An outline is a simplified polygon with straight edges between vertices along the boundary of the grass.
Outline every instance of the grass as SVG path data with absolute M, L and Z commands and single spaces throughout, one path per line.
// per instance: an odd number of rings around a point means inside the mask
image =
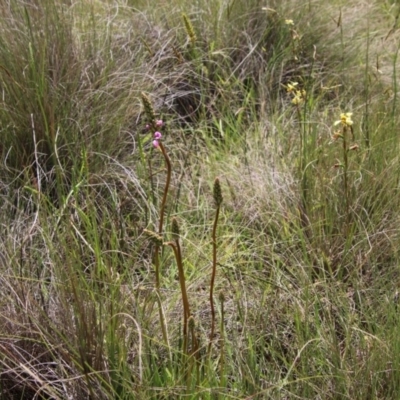
M 164 1 L 87 2 L 7 0 L 0 8 L 3 21 L 0 38 L 0 155 L 0 283 L 0 399 L 310 399 L 390 399 L 399 397 L 400 321 L 398 315 L 400 243 L 399 227 L 398 54 L 398 5 L 391 1 L 352 1 L 262 2 L 256 0 Z M 341 118 L 341 113 L 352 113 L 351 119 Z M 162 137 L 153 144 L 156 129 Z

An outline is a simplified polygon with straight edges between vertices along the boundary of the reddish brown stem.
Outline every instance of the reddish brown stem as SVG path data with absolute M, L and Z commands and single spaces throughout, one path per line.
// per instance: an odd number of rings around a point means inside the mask
M 170 246 L 173 249 L 177 264 L 180 284 L 184 311 L 184 326 L 183 330 L 184 344 L 184 351 L 187 352 L 187 323 L 190 316 L 190 310 L 186 287 L 181 251 L 180 246 L 178 238 L 175 242 L 167 242 L 166 244 Z
M 219 215 L 219 211 L 220 207 L 218 206 L 216 210 L 216 214 L 215 216 L 212 234 L 213 254 L 213 263 L 211 280 L 210 285 L 210 297 L 211 319 L 211 327 L 209 340 L 210 340 L 208 350 L 210 354 L 212 342 L 214 337 L 215 323 L 215 311 L 214 307 L 213 296 L 215 280 L 216 273 L 217 255 L 217 246 L 216 233 Z
M 159 143 L 159 147 L 164 157 L 167 169 L 167 176 L 165 185 L 164 192 L 160 209 L 159 234 L 162 234 L 163 225 L 166 202 L 169 188 L 171 179 L 171 173 L 172 169 L 170 160 L 162 143 Z
M 159 305 L 159 310 L 160 318 L 164 340 L 168 345 L 168 339 L 164 316 L 162 311 L 161 302 L 159 294 L 160 286 L 160 246 L 156 245 L 154 251 L 153 262 L 155 266 L 156 284 L 157 297 Z M 158 231 L 159 235 L 162 235 L 164 218 L 166 202 L 170 183 L 171 179 L 171 164 L 170 160 L 162 143 L 159 143 L 159 147 L 164 157 L 167 169 L 167 176 L 161 205 L 160 210 L 160 218 Z

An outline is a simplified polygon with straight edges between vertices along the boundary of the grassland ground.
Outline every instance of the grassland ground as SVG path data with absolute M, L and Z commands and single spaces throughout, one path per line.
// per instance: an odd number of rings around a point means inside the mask
M 45 399 L 397 399 L 400 395 L 400 339 L 399 296 L 400 202 L 398 64 L 400 6 L 393 0 L 278 1 L 270 0 L 126 1 L 6 0 L 0 4 L 0 156 L 0 399 Z

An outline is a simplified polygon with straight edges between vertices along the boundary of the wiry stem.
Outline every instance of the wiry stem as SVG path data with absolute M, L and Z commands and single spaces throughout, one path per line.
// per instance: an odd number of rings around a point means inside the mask
M 213 257 L 212 273 L 210 285 L 210 296 L 211 318 L 211 328 L 210 332 L 208 352 L 210 357 L 212 342 L 214 337 L 215 323 L 215 313 L 213 297 L 214 288 L 216 272 L 217 260 L 217 241 L 216 234 L 220 207 L 223 201 L 221 188 L 219 179 L 217 177 L 214 182 L 213 193 L 214 200 L 216 207 L 216 212 L 214 220 L 212 235 Z
M 163 336 L 165 342 L 169 347 L 166 325 L 165 321 L 165 317 L 163 313 L 160 295 L 160 245 L 156 244 L 154 252 L 153 262 L 155 266 L 156 284 L 157 299 L 159 307 L 159 313 Z M 168 192 L 171 179 L 171 164 L 170 160 L 162 143 L 160 143 L 159 146 L 163 154 L 165 161 L 167 169 L 167 177 L 164 189 L 163 197 L 160 209 L 160 216 L 158 232 L 162 236 L 164 217 L 165 209 Z
M 220 329 L 221 335 L 220 358 L 220 378 L 221 386 L 223 387 L 225 386 L 224 361 L 224 344 L 225 340 L 224 335 L 224 317 L 225 319 L 224 304 L 225 298 L 223 293 L 221 292 L 219 297 L 221 305 L 221 325 Z
M 160 209 L 159 233 L 160 234 L 162 233 L 164 217 L 165 210 L 167 197 L 171 179 L 171 173 L 172 169 L 170 159 L 166 152 L 166 151 L 162 143 L 159 143 L 159 147 L 163 154 L 165 161 L 167 169 L 167 176 L 164 191 L 163 197 Z
M 165 343 L 168 347 L 169 349 L 169 343 L 165 316 L 162 308 L 162 304 L 160 294 L 160 275 L 159 270 L 160 272 L 159 263 L 160 265 L 159 256 L 159 246 L 155 245 L 155 251 L 153 259 L 153 262 L 155 266 L 156 282 L 156 290 L 157 300 L 159 312 L 160 323 L 161 325 L 163 337 Z
M 184 341 L 183 348 L 185 353 L 187 353 L 187 330 L 188 320 L 190 316 L 190 310 L 188 298 L 186 289 L 186 285 L 183 265 L 180 245 L 179 243 L 179 239 L 175 239 L 175 242 L 167 242 L 166 245 L 168 245 L 173 249 L 177 264 L 178 268 L 179 279 L 181 290 L 183 307 L 184 309 L 184 322 L 183 333 Z
M 346 218 L 348 224 L 349 221 L 349 204 L 348 183 L 348 162 L 347 145 L 346 132 L 347 128 L 345 126 L 343 129 L 343 150 L 344 170 L 344 177 L 343 175 L 344 181 L 345 202 L 346 214 Z
M 216 272 L 217 256 L 217 246 L 216 233 L 219 215 L 220 206 L 217 206 L 213 227 L 212 235 L 213 255 L 213 263 L 211 280 L 210 285 L 210 297 L 211 319 L 211 324 L 209 348 L 210 353 L 212 342 L 214 337 L 215 323 L 215 313 L 213 296 Z

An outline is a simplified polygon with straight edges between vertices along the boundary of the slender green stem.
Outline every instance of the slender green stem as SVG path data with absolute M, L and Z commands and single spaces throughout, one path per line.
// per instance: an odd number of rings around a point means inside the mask
M 395 119 L 396 121 L 395 115 L 396 117 L 397 99 L 397 61 L 400 48 L 400 44 L 399 44 L 394 55 L 393 60 L 393 72 L 392 76 L 393 82 L 393 91 L 392 114 L 391 121 L 392 119 L 393 129 L 394 127 Z
M 303 139 L 304 135 L 303 134 L 303 130 L 302 117 L 300 108 L 299 104 L 296 104 L 296 110 L 299 123 L 300 131 L 300 165 L 299 167 L 300 177 L 303 172 L 303 166 L 304 162 L 303 157 Z
M 305 171 L 306 150 L 305 143 L 305 129 L 302 115 L 299 104 L 296 104 L 296 108 L 299 122 L 300 132 L 300 157 L 299 174 L 301 181 L 302 203 L 306 204 L 307 189 L 307 185 Z
M 350 204 L 348 184 L 348 157 L 347 134 L 347 130 L 350 129 L 346 126 L 344 126 L 343 129 L 343 154 L 344 168 L 343 177 L 344 191 L 345 201 L 346 223 L 346 234 L 348 229 L 350 221 Z

